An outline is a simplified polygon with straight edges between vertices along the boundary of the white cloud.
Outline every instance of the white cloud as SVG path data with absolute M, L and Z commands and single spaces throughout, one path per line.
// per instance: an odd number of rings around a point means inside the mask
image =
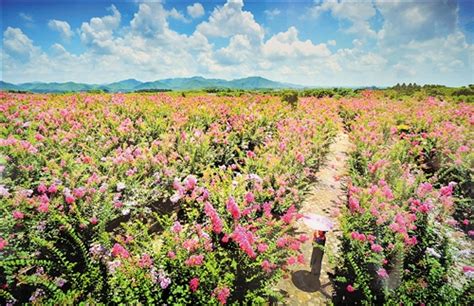
M 203 6 L 199 3 L 194 3 L 193 5 L 187 6 L 187 11 L 188 15 L 192 18 L 198 18 L 204 15 L 205 11 Z
M 30 23 L 34 21 L 33 17 L 29 14 L 28 14 L 21 12 L 19 14 L 20 18 L 27 22 L 31 22 Z
M 61 37 L 65 40 L 69 40 L 74 34 L 71 29 L 69 24 L 65 21 L 63 21 L 52 19 L 54 20 L 49 20 L 48 25 L 49 28 L 60 33 Z
M 369 20 L 376 15 L 376 10 L 371 0 L 342 0 L 338 1 L 334 0 L 323 0 L 322 2 L 318 1 L 315 1 L 315 6 L 310 10 L 310 14 L 314 16 L 318 16 L 323 12 L 327 11 L 331 12 L 332 16 L 336 18 L 349 20 L 352 24 L 346 31 L 350 33 L 357 33 L 358 35 L 370 37 L 375 37 L 376 33 L 370 26 Z
M 33 41 L 18 28 L 7 27 L 3 34 L 3 45 L 4 51 L 11 55 L 15 55 L 23 59 L 28 58 L 35 52 L 37 51 L 37 47 L 33 46 Z
M 398 8 L 401 15 L 410 17 L 391 16 L 389 12 L 382 16 L 381 31 L 372 30 L 371 38 L 354 33 L 352 45 L 330 39 L 325 43 L 319 43 L 302 37 L 295 26 L 271 36 L 265 36 L 262 25 L 257 22 L 251 12 L 245 10 L 242 1 L 230 1 L 212 11 L 208 19 L 200 23 L 191 36 L 170 29 L 169 18 L 179 19 L 184 15 L 175 9 L 166 10 L 161 2 L 140 3 L 129 24 L 121 24 L 121 13 L 113 6 L 109 9 L 110 13 L 103 17 L 95 17 L 82 24 L 78 33 L 86 50 L 80 54 L 72 54 L 61 44 L 53 41 L 45 53 L 21 29 L 8 27 L 3 36 L 2 59 L 2 77 L 11 82 L 42 81 L 74 81 L 92 83 L 104 83 L 132 77 L 143 80 L 153 80 L 170 77 L 199 75 L 229 79 L 254 75 L 259 75 L 272 79 L 301 84 L 326 86 L 341 85 L 386 85 L 398 82 L 423 82 L 464 84 L 472 81 L 474 45 L 467 43 L 465 35 L 450 23 L 452 11 L 442 13 L 428 5 L 424 6 L 430 19 L 437 16 L 441 19 L 432 23 L 446 26 L 438 32 L 422 28 L 427 27 L 423 9 Z M 358 13 L 346 11 L 349 6 L 345 2 L 328 4 L 318 12 L 326 11 L 338 19 L 349 21 L 349 26 L 343 29 L 346 33 L 352 31 L 356 25 L 369 25 L 375 4 L 366 3 L 367 8 L 357 7 Z M 390 30 L 391 24 L 416 17 L 417 23 L 399 26 L 405 28 L 407 39 L 398 44 L 389 43 L 404 33 L 400 30 Z M 215 37 L 228 39 L 228 43 L 217 47 Z
M 169 16 L 174 19 L 179 20 L 183 22 L 188 23 L 190 22 L 182 13 L 174 8 L 168 12 L 168 14 Z
M 281 14 L 281 11 L 279 9 L 275 8 L 276 9 L 269 10 L 265 10 L 264 13 L 267 17 L 267 18 L 272 19 Z
M 298 32 L 295 27 L 291 27 L 285 32 L 279 33 L 270 38 L 263 46 L 263 52 L 266 57 L 272 59 L 296 58 L 315 57 L 322 57 L 329 56 L 331 53 L 325 44 L 314 45 L 310 40 L 302 41 L 298 39 Z
M 143 36 L 151 37 L 157 34 L 163 33 L 164 29 L 168 27 L 167 16 L 168 15 L 162 4 L 158 2 L 159 3 L 140 3 L 138 12 L 134 14 L 134 18 L 132 20 L 130 24 L 131 28 L 134 32 L 139 33 Z
M 379 38 L 383 44 L 394 45 L 416 41 L 428 40 L 436 37 L 445 36 L 455 32 L 457 25 L 458 6 L 456 0 L 429 1 L 376 0 L 375 4 L 385 20 L 382 28 L 379 32 Z
M 111 11 L 112 15 L 108 15 L 100 18 L 99 17 L 95 17 L 90 20 L 90 22 L 86 22 L 82 23 L 80 31 L 80 35 L 81 41 L 87 45 L 92 47 L 99 51 L 105 51 L 110 52 L 114 45 L 113 39 L 113 35 L 114 31 L 119 27 L 121 19 L 121 14 L 113 4 L 108 10 Z
M 203 22 L 197 26 L 196 31 L 208 37 L 230 37 L 238 34 L 245 35 L 254 43 L 258 43 L 264 38 L 264 31 L 262 26 L 256 22 L 252 13 L 248 11 L 243 10 L 244 5 L 242 0 L 228 0 L 224 6 L 216 7 L 211 14 L 208 21 Z

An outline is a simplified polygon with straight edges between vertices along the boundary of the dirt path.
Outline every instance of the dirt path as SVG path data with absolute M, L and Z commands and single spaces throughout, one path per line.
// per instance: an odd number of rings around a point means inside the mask
M 300 210 L 301 213 L 314 213 L 328 217 L 335 221 L 335 229 L 326 235 L 326 254 L 324 255 L 320 280 L 322 289 L 313 292 L 315 289 L 296 287 L 294 283 L 298 283 L 297 277 L 309 273 L 311 254 L 313 249 L 311 241 L 306 242 L 302 247 L 302 251 L 305 257 L 305 265 L 299 265 L 293 266 L 292 271 L 297 272 L 284 279 L 277 285 L 277 289 L 281 291 L 287 297 L 283 305 L 328 305 L 331 299 L 332 290 L 327 273 L 330 267 L 329 258 L 337 252 L 339 231 L 337 221 L 334 217 L 331 217 L 341 204 L 345 195 L 340 177 L 346 174 L 346 169 L 347 153 L 349 149 L 349 143 L 348 136 L 341 132 L 336 138 L 334 143 L 330 146 L 330 151 L 324 164 L 318 172 L 318 181 L 313 185 Z M 312 230 L 300 220 L 297 225 L 297 230 L 302 233 L 305 233 L 312 238 Z

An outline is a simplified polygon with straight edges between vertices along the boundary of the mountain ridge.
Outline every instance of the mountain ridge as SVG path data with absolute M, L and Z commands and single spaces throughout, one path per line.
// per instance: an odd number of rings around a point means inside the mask
M 213 78 L 208 79 L 201 76 L 195 76 L 191 77 L 169 78 L 147 82 L 143 82 L 132 78 L 105 84 L 91 84 L 71 82 L 32 82 L 16 84 L 0 81 L 0 90 L 5 90 L 28 91 L 40 93 L 75 92 L 98 90 L 102 90 L 110 92 L 131 92 L 139 90 L 151 90 L 156 89 L 165 90 L 192 90 L 209 88 L 250 89 L 272 89 L 295 88 L 304 88 L 304 86 L 293 84 L 274 81 L 258 76 L 254 76 L 230 80 L 218 79 Z

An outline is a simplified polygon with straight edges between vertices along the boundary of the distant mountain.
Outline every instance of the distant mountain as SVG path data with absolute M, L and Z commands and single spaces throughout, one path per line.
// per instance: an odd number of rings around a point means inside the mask
M 186 90 L 210 88 L 252 89 L 270 89 L 293 88 L 302 88 L 302 86 L 291 84 L 277 82 L 260 77 L 250 77 L 228 81 L 221 79 L 208 79 L 198 76 L 187 78 L 175 78 L 165 79 L 149 82 L 143 82 L 133 79 L 129 79 L 102 85 L 70 82 L 62 83 L 46 83 L 38 82 L 18 84 L 13 84 L 1 81 L 0 86 L 0 90 L 21 90 L 41 93 L 54 92 L 77 92 L 95 90 L 102 90 L 112 92 L 130 92 L 139 90 L 154 89 Z
M 117 82 L 112 83 L 105 85 L 100 86 L 100 89 L 104 89 L 112 92 L 123 91 L 132 91 L 138 86 L 142 84 L 143 83 L 135 79 L 126 79 L 128 80 L 124 80 Z

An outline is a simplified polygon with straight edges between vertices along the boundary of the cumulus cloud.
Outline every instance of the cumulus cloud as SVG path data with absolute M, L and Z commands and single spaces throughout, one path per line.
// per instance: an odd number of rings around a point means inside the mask
M 124 24 L 120 11 L 113 5 L 104 16 L 84 21 L 77 32 L 85 49 L 81 54 L 72 54 L 60 43 L 54 42 L 44 51 L 19 28 L 8 27 L 3 34 L 2 61 L 4 79 L 13 82 L 40 81 L 64 81 L 69 80 L 91 83 L 104 83 L 132 77 L 144 80 L 153 80 L 168 77 L 200 75 L 228 79 L 256 75 L 283 81 L 308 85 L 332 86 L 337 85 L 384 85 L 399 82 L 426 82 L 441 83 L 445 80 L 465 84 L 472 74 L 474 48 L 456 25 L 457 9 L 451 7 L 451 1 L 444 2 L 444 13 L 430 4 L 416 3 L 411 6 L 390 2 L 370 1 L 356 4 L 356 11 L 349 11 L 350 4 L 345 1 L 335 2 L 318 2 L 313 9 L 312 14 L 328 13 L 336 19 L 350 22 L 341 22 L 342 31 L 352 39 L 352 45 L 328 38 L 325 43 L 318 43 L 303 36 L 295 25 L 272 35 L 265 34 L 263 27 L 239 0 L 229 0 L 225 4 L 215 7 L 207 18 L 197 25 L 193 34 L 183 34 L 171 28 L 169 22 L 171 18 L 183 21 L 204 16 L 195 12 L 198 2 L 186 8 L 187 16 L 175 9 L 166 9 L 161 2 L 139 3 L 130 21 Z M 379 12 L 383 17 L 377 31 L 370 27 L 372 18 Z M 69 28 L 56 19 L 54 26 L 57 31 L 67 33 Z M 441 29 L 430 30 L 426 18 L 432 19 L 432 25 Z M 389 5 L 400 12 L 400 16 L 388 11 Z M 414 23 L 408 24 L 409 19 L 417 19 Z M 398 36 L 400 43 L 396 44 Z
M 357 33 L 369 37 L 373 37 L 377 34 L 371 27 L 369 21 L 372 18 L 376 15 L 376 10 L 371 0 L 343 0 L 339 1 L 333 0 L 323 0 L 322 2 L 318 1 L 315 2 L 315 6 L 310 10 L 310 14 L 314 16 L 319 16 L 322 12 L 329 11 L 335 18 L 348 20 L 351 22 L 351 26 L 345 30 L 350 33 Z
M 15 55 L 23 59 L 28 58 L 39 49 L 33 45 L 33 41 L 18 28 L 7 27 L 3 34 L 3 47 L 5 52 L 11 55 Z
M 216 7 L 211 14 L 208 21 L 203 22 L 197 26 L 196 31 L 208 37 L 230 37 L 238 34 L 245 35 L 254 43 L 260 42 L 264 36 L 264 30 L 262 26 L 256 22 L 252 13 L 248 11 L 243 10 L 244 5 L 242 0 L 229 0 L 222 6 Z
M 385 20 L 382 28 L 379 33 L 380 40 L 385 44 L 391 45 L 396 44 L 427 40 L 441 36 L 446 36 L 456 31 L 458 10 L 457 2 L 454 0 L 416 1 L 388 0 L 376 0 L 375 4 Z
M 48 25 L 49 28 L 60 33 L 61 37 L 65 40 L 69 40 L 74 34 L 70 26 L 66 21 L 62 21 L 53 19 L 54 20 L 49 20 Z
M 113 35 L 114 31 L 119 27 L 121 19 L 121 14 L 113 4 L 108 10 L 113 14 L 102 17 L 96 17 L 92 18 L 89 22 L 82 23 L 80 30 L 80 35 L 81 41 L 85 44 L 94 48 L 99 51 L 108 51 L 110 52 L 114 45 L 113 40 Z
M 286 32 L 282 32 L 277 34 L 272 37 L 264 44 L 263 49 L 265 56 L 271 59 L 297 58 L 314 57 L 324 57 L 330 55 L 331 53 L 325 44 L 314 45 L 310 40 L 302 41 L 298 38 L 298 30 L 294 27 L 290 27 Z
M 194 3 L 193 5 L 187 6 L 187 11 L 188 15 L 192 18 L 198 18 L 203 16 L 205 12 L 204 7 L 199 3 Z

